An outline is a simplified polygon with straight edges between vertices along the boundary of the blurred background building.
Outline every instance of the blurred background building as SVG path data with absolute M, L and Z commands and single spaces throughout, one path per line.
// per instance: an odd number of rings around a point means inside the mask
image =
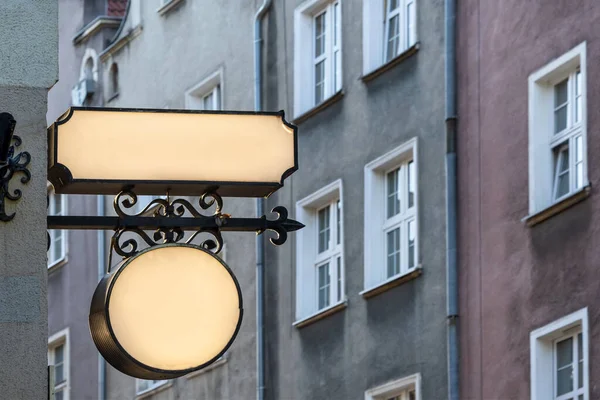
M 225 212 L 242 216 L 282 205 L 307 226 L 280 248 L 265 243 L 265 236 L 226 234 L 223 257 L 239 277 L 246 310 L 240 334 L 224 357 L 207 369 L 172 381 L 141 381 L 125 376 L 102 361 L 89 337 L 87 318 L 90 298 L 107 265 L 107 236 L 91 232 L 54 232 L 48 267 L 49 359 L 62 375 L 56 386 L 64 399 L 327 399 L 422 400 L 456 399 L 458 372 L 450 356 L 459 350 L 451 336 L 459 315 L 450 306 L 456 289 L 452 273 L 453 237 L 451 154 L 458 149 L 461 399 L 597 399 L 594 337 L 598 335 L 595 263 L 595 208 L 591 188 L 595 181 L 593 129 L 597 119 L 593 110 L 599 87 L 593 85 L 600 49 L 597 43 L 600 6 L 592 0 L 584 0 L 575 5 L 566 2 L 481 5 L 471 0 L 461 2 L 455 29 L 450 0 L 248 0 L 60 0 L 60 79 L 49 95 L 48 123 L 54 120 L 71 105 L 168 109 L 286 111 L 286 118 L 299 127 L 299 170 L 261 206 L 253 199 L 225 199 Z M 112 199 L 80 196 L 50 197 L 49 212 L 76 214 L 110 213 Z M 453 81 L 453 30 L 458 33 L 458 85 Z M 178 158 L 165 131 L 163 157 Z M 453 103 L 458 98 L 458 125 Z
M 60 81 L 50 92 L 48 122 L 53 121 L 71 105 L 167 109 L 286 110 L 286 118 L 299 126 L 299 171 L 266 202 L 266 210 L 281 204 L 307 226 L 281 247 L 264 246 L 263 323 L 256 323 L 257 285 L 255 239 L 246 235 L 226 235 L 226 260 L 240 280 L 246 311 L 239 336 L 224 358 L 206 370 L 172 381 L 137 381 L 113 369 L 99 358 L 87 331 L 88 300 L 106 266 L 106 236 L 92 232 L 55 232 L 49 256 L 49 360 L 62 367 L 64 398 L 77 399 L 173 398 L 190 399 L 304 399 L 311 398 L 430 399 L 446 397 L 445 221 L 444 204 L 444 93 L 442 5 L 434 0 L 411 1 L 274 1 L 257 17 L 262 1 L 155 0 L 139 1 L 60 1 Z M 85 196 L 51 197 L 50 213 L 89 214 L 108 211 L 112 200 Z M 240 215 L 254 215 L 255 200 L 225 199 L 225 212 Z M 258 76 L 253 77 L 256 32 L 262 40 Z M 156 156 L 178 158 L 165 131 L 165 152 Z

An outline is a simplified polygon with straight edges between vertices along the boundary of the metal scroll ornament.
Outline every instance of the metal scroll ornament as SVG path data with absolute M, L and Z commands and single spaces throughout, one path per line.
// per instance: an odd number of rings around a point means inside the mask
M 14 217 L 16 213 L 7 214 L 6 209 L 6 200 L 17 201 L 22 197 L 22 191 L 19 189 L 10 190 L 9 185 L 12 178 L 16 175 L 21 175 L 20 182 L 23 184 L 29 183 L 31 176 L 28 166 L 31 160 L 31 155 L 27 152 L 21 152 L 15 155 L 15 148 L 20 146 L 22 143 L 21 137 L 12 134 L 12 129 L 11 134 L 3 136 L 4 143 L 0 142 L 0 147 L 7 147 L 6 157 L 6 161 L 1 160 L 4 157 L 0 157 L 0 221 L 6 222 L 11 221 Z M 14 123 L 11 128 L 14 129 Z
M 139 213 L 128 214 L 124 209 L 133 209 L 138 201 L 137 195 L 128 189 L 119 193 L 114 199 L 114 209 L 118 216 L 122 218 L 132 217 L 181 218 L 189 214 L 194 218 L 209 220 L 229 218 L 229 215 L 222 213 L 223 202 L 221 197 L 214 191 L 205 193 L 199 197 L 199 208 L 205 211 L 215 206 L 213 214 L 204 214 L 194 207 L 189 201 L 180 198 L 171 200 L 169 194 L 164 198 L 153 199 Z M 209 234 L 212 238 L 203 240 L 199 246 L 217 255 L 223 248 L 223 240 L 220 230 L 214 227 L 206 228 L 200 228 L 186 238 L 184 232 L 180 227 L 158 227 L 151 236 L 144 230 L 134 227 L 126 227 L 116 229 L 111 241 L 112 246 L 117 254 L 125 258 L 130 257 L 138 253 L 141 249 L 139 245 L 140 240 L 150 247 L 168 243 L 182 243 L 191 244 L 203 233 Z M 132 238 L 128 233 L 134 234 Z

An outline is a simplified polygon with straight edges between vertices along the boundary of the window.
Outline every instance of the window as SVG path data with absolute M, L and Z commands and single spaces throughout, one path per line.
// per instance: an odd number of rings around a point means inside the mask
M 341 1 L 308 0 L 295 10 L 295 57 L 294 61 L 295 85 L 295 112 L 297 116 L 320 104 L 342 89 L 341 28 Z M 306 88 L 309 81 L 310 87 Z
M 65 260 L 67 255 L 67 230 L 49 230 L 50 240 L 50 247 L 47 252 L 48 260 L 48 266 L 49 268 Z M 51 192 L 48 196 L 48 214 L 58 216 L 67 215 L 66 195 L 57 195 Z
M 551 323 L 532 332 L 530 336 L 531 348 L 531 400 L 549 399 L 558 400 L 589 400 L 588 365 L 588 322 L 587 307 Z
M 420 374 L 415 374 L 380 386 L 369 390 L 365 394 L 365 400 L 421 400 L 420 389 Z
M 404 275 L 414 270 L 418 264 L 418 242 L 417 185 L 416 140 L 414 139 L 368 164 L 365 169 L 365 289 L 369 289 L 387 281 Z
M 297 217 L 305 223 L 306 227 L 296 238 L 297 247 L 296 284 L 297 288 L 296 315 L 298 320 L 304 319 L 341 303 L 345 300 L 344 295 L 343 233 L 342 185 L 340 179 L 298 202 L 296 206 Z
M 222 72 L 220 69 L 186 92 L 186 108 L 200 110 L 222 110 Z
M 113 63 L 110 68 L 109 74 L 110 88 L 110 97 L 112 97 L 116 96 L 119 92 L 119 76 L 118 65 L 115 63 Z
M 55 400 L 69 400 L 69 369 L 68 328 L 52 336 L 48 342 L 48 364 L 54 366 L 54 384 Z
M 544 67 L 529 77 L 529 160 L 530 214 L 534 214 L 562 200 L 588 185 L 587 176 L 586 101 L 585 42 Z
M 364 56 L 363 65 L 364 74 L 371 72 L 380 66 L 392 60 L 416 44 L 417 40 L 416 21 L 416 0 L 363 0 L 363 52 Z
M 150 391 L 167 383 L 169 381 L 165 380 L 148 380 L 136 379 L 136 395 L 140 395 Z

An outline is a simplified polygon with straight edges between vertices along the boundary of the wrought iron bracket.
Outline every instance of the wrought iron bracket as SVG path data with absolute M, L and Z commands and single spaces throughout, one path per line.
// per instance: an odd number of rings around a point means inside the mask
M 236 218 L 222 212 L 223 203 L 221 198 L 214 190 L 199 197 L 199 208 L 195 208 L 188 200 L 164 198 L 154 199 L 139 212 L 135 214 L 129 214 L 125 211 L 134 207 L 137 203 L 137 196 L 130 189 L 116 195 L 114 202 L 115 216 L 48 216 L 48 229 L 109 230 L 115 231 L 110 244 L 116 253 L 125 258 L 132 256 L 140 250 L 140 243 L 153 246 L 165 243 L 185 242 L 190 244 L 201 234 L 208 234 L 212 238 L 202 241 L 200 245 L 216 254 L 222 249 L 223 243 L 221 232 L 227 231 L 263 233 L 270 230 L 276 233 L 276 237 L 269 239 L 275 245 L 282 245 L 287 239 L 287 233 L 303 228 L 303 224 L 288 217 L 288 213 L 285 207 L 277 206 L 271 211 L 277 214 L 277 218 L 273 220 L 264 215 L 259 218 Z M 206 211 L 214 208 L 213 214 L 203 214 L 200 210 Z M 153 235 L 146 232 L 154 230 Z M 192 232 L 186 236 L 184 232 Z
M 6 222 L 11 221 L 14 217 L 16 213 L 7 214 L 6 209 L 6 200 L 17 201 L 22 197 L 22 191 L 19 189 L 10 190 L 9 185 L 13 177 L 19 173 L 21 176 L 20 183 L 25 184 L 29 182 L 31 178 L 31 174 L 28 168 L 32 156 L 27 152 L 21 152 L 15 155 L 15 149 L 21 145 L 22 141 L 19 136 L 13 135 L 16 123 L 12 115 L 8 113 L 0 113 L 0 221 Z

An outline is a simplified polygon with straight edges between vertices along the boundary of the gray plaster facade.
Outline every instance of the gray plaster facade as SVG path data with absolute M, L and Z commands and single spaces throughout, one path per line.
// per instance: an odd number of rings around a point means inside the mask
M 421 399 L 446 399 L 445 223 L 444 206 L 444 140 L 443 1 L 425 0 L 418 2 L 417 21 L 419 51 L 368 83 L 362 80 L 363 4 L 359 1 L 342 2 L 342 26 L 343 98 L 299 125 L 299 169 L 280 191 L 276 192 L 268 201 L 270 207 L 280 204 L 294 211 L 297 201 L 338 179 L 342 179 L 346 309 L 301 328 L 294 327 L 296 302 L 295 247 L 291 245 L 276 248 L 268 246 L 266 302 L 267 306 L 267 399 L 362 399 L 366 390 L 415 373 L 422 374 Z M 358 294 L 364 290 L 364 169 L 366 164 L 414 137 L 418 138 L 419 261 L 423 269 L 423 275 L 368 299 Z M 267 109 L 292 109 L 294 88 L 293 84 L 294 10 L 302 1 L 276 2 L 268 21 L 268 74 Z
M 293 233 L 281 248 L 266 244 L 265 287 L 266 399 L 363 399 L 367 390 L 413 374 L 421 374 L 420 399 L 446 399 L 446 366 L 444 141 L 443 2 L 438 0 L 419 0 L 417 11 L 418 48 L 396 65 L 368 82 L 363 80 L 363 1 L 342 1 L 342 93 L 335 102 L 298 123 L 299 129 L 299 170 L 267 202 L 269 210 L 279 204 L 287 207 L 293 218 L 298 201 L 339 178 L 343 184 L 344 286 L 345 308 L 300 328 L 296 327 L 296 239 Z M 201 83 L 219 76 L 223 110 L 253 110 L 253 17 L 263 1 L 238 1 L 180 0 L 168 11 L 160 7 L 160 0 L 132 0 L 116 37 L 106 43 L 99 32 L 60 55 L 65 64 L 65 87 L 55 92 L 60 99 L 48 119 L 52 120 L 64 111 L 69 90 L 81 77 L 81 67 L 90 47 L 97 52 L 99 89 L 87 102 L 108 107 L 168 108 L 175 109 L 194 107 L 190 98 Z M 417 257 L 422 273 L 400 281 L 375 296 L 365 299 L 364 261 L 365 165 L 415 137 L 418 144 L 418 238 Z M 199 373 L 169 382 L 142 395 L 150 399 L 248 399 L 257 397 L 255 236 L 241 233 L 226 235 L 226 259 L 240 282 L 244 299 L 244 320 L 238 337 L 222 361 Z M 288 121 L 298 114 L 294 106 L 294 13 L 302 1 L 274 1 L 264 21 L 263 109 L 285 110 Z M 51 326 L 87 324 L 87 316 L 77 313 L 77 307 L 87 310 L 95 281 L 96 267 L 76 265 L 75 252 L 85 248 L 87 261 L 97 258 L 94 233 L 69 236 L 69 262 L 56 273 L 57 291 L 49 293 L 59 309 L 50 311 Z M 100 384 L 95 359 L 87 352 L 93 344 L 87 333 L 79 341 L 82 345 L 70 361 L 86 370 L 78 373 L 88 386 L 84 396 L 94 396 Z M 109 367 L 105 379 L 106 399 L 136 398 L 136 381 Z M 248 199 L 225 199 L 224 211 L 236 216 L 255 215 L 255 201 Z M 95 199 L 72 199 L 69 211 L 94 213 Z M 70 41 L 86 23 L 95 19 L 82 9 L 77 24 L 70 20 Z M 68 302 L 57 294 L 77 281 L 82 285 Z M 118 92 L 110 88 L 112 64 L 118 65 Z M 166 156 L 176 157 L 175 145 L 165 140 Z M 73 317 L 62 316 L 69 309 Z
M 0 222 L 0 338 L 0 348 L 2 371 L 0 375 L 0 397 L 8 399 L 41 399 L 47 397 L 47 317 L 46 236 L 45 224 L 46 212 L 46 153 L 45 116 L 47 109 L 47 91 L 58 79 L 58 27 L 58 6 L 56 0 L 41 0 L 36 2 L 4 1 L 0 7 L 0 72 L 0 112 L 10 112 L 17 122 L 15 133 L 23 139 L 23 145 L 17 150 L 28 151 L 33 159 L 29 166 L 32 176 L 31 182 L 21 186 L 19 175 L 10 184 L 11 190 L 20 189 L 23 193 L 22 199 L 15 203 L 7 201 L 7 213 L 17 212 L 11 222 Z

